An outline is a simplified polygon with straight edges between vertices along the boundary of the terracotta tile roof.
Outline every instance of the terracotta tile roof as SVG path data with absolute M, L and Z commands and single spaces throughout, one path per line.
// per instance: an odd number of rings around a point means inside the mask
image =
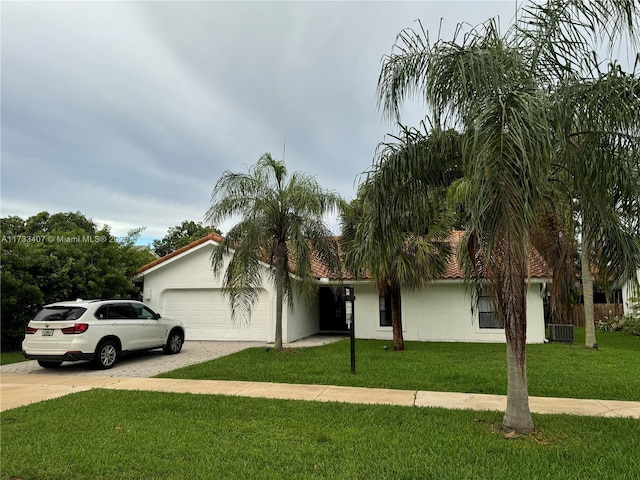
M 321 257 L 315 253 L 314 253 L 311 260 L 311 268 L 316 278 L 321 279 L 319 278 L 335 279 L 337 277 L 343 280 L 348 280 L 353 279 L 353 276 L 348 273 L 344 268 L 338 276 L 323 262 Z M 338 253 L 340 255 L 342 264 L 342 252 L 340 244 L 340 236 L 335 236 L 331 238 L 337 243 Z
M 460 264 L 458 255 L 460 244 L 464 237 L 465 231 L 453 231 L 449 239 L 453 253 L 450 258 L 448 265 L 443 275 L 442 279 L 462 279 L 466 277 Z M 134 274 L 140 274 L 166 261 L 206 242 L 211 240 L 219 244 L 224 239 L 220 236 L 215 234 L 209 234 L 209 235 L 191 243 L 165 256 L 155 260 L 137 270 Z M 530 259 L 530 278 L 551 278 L 551 273 L 544 260 L 540 254 L 536 251 L 532 250 L 529 255 Z M 314 255 L 312 259 L 312 270 L 316 279 L 324 278 L 335 279 L 335 275 L 333 275 L 318 255 Z M 344 270 L 341 275 L 341 280 L 354 280 L 353 276 Z M 290 271 L 295 272 L 294 263 L 293 259 L 290 259 Z M 335 237 L 336 241 L 340 237 Z
M 458 253 L 460 247 L 460 243 L 465 235 L 465 231 L 453 231 L 449 239 L 452 254 L 450 258 L 446 269 L 443 275 L 443 279 L 461 279 L 465 277 L 464 271 L 460 265 Z
M 443 276 L 444 279 L 461 279 L 465 277 L 464 269 L 460 265 L 459 257 L 460 247 L 466 233 L 465 231 L 453 231 L 449 239 L 453 254 L 450 259 L 446 270 Z M 529 251 L 529 278 L 551 278 L 552 274 L 543 258 L 537 250 L 533 249 Z
M 552 273 L 550 269 L 541 255 L 537 250 L 533 249 L 529 252 L 529 278 L 552 278 Z

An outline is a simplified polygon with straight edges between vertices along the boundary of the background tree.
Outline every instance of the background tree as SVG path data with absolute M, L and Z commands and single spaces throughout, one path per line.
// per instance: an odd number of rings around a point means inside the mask
M 414 94 L 421 94 L 435 121 L 463 128 L 462 164 L 468 185 L 465 203 L 468 207 L 470 231 L 468 249 L 479 288 L 488 288 L 497 311 L 503 321 L 506 335 L 508 375 L 507 407 L 503 420 L 503 427 L 520 432 L 532 431 L 533 427 L 528 401 L 526 369 L 526 280 L 532 237 L 539 227 L 538 217 L 544 209 L 553 168 L 559 160 L 558 149 L 561 138 L 554 110 L 557 106 L 555 92 L 565 84 L 578 85 L 584 82 L 584 63 L 596 56 L 593 45 L 604 36 L 609 42 L 625 32 L 633 33 L 638 20 L 638 4 L 627 0 L 605 0 L 592 2 L 551 0 L 543 4 L 532 4 L 520 10 L 518 22 L 502 36 L 494 19 L 468 31 L 459 27 L 452 41 L 438 40 L 432 45 L 424 31 L 404 30 L 399 36 L 391 54 L 384 57 L 378 84 L 379 100 L 385 114 L 396 119 L 400 119 L 400 107 L 405 98 Z M 580 116 L 600 115 L 597 110 L 574 112 Z
M 615 63 L 609 63 L 604 72 L 597 63 L 590 68 L 591 77 L 578 82 L 565 82 L 552 93 L 556 108 L 553 112 L 554 122 L 559 133 L 557 171 L 553 178 L 569 188 L 559 190 L 565 194 L 565 202 L 573 207 L 571 216 L 564 217 L 573 228 L 566 228 L 579 238 L 585 318 L 585 347 L 592 348 L 596 343 L 593 301 L 593 272 L 603 285 L 617 284 L 618 288 L 627 279 L 635 278 L 635 272 L 640 262 L 640 245 L 637 240 L 640 235 L 640 131 L 637 114 L 640 110 L 640 78 L 627 74 Z
M 51 215 L 45 211 L 24 220 L 18 217 L 8 217 L 0 220 L 2 232 L 1 272 L 2 322 L 1 327 L 2 347 L 8 350 L 19 348 L 26 324 L 43 304 L 78 298 L 131 298 L 139 293 L 128 274 L 155 258 L 148 250 L 135 245 L 142 229 L 131 231 L 125 241 L 119 242 L 111 235 L 108 227 L 99 228 L 89 219 L 78 213 L 59 213 Z
M 30 244 L 19 240 L 24 231 L 24 220 L 15 216 L 0 219 L 0 228 L 2 236 L 0 267 L 0 297 L 2 322 L 0 323 L 1 329 L 1 346 L 4 351 L 18 350 L 24 335 L 24 329 L 29 320 L 36 314 L 43 301 L 43 295 L 32 272 L 37 268 L 40 258 L 34 251 Z
M 459 158 L 459 144 L 456 132 L 435 132 L 429 137 L 418 130 L 403 127 L 401 137 L 393 137 L 397 142 L 381 144 L 374 167 L 366 173 L 366 178 L 359 188 L 357 197 L 342 213 L 342 246 L 344 253 L 345 267 L 355 275 L 369 275 L 374 279 L 380 296 L 390 296 L 394 350 L 404 350 L 401 309 L 401 288 L 416 289 L 441 276 L 446 268 L 450 251 L 448 240 L 453 220 L 447 208 L 445 191 L 455 177 L 459 176 L 456 162 Z M 405 163 L 404 174 L 401 178 L 395 175 L 397 162 Z M 418 210 L 414 198 L 423 198 Z
M 323 220 L 324 215 L 339 210 L 343 202 L 339 195 L 321 188 L 314 178 L 297 172 L 287 179 L 287 170 L 284 163 L 265 152 L 247 174 L 225 171 L 212 191 L 211 206 L 206 215 L 206 220 L 212 224 L 219 224 L 227 218 L 240 218 L 212 253 L 212 266 L 216 274 L 220 274 L 228 254 L 232 252 L 224 277 L 223 292 L 228 295 L 234 319 L 240 312 L 248 317 L 257 298 L 263 281 L 263 263 L 269 265 L 270 278 L 276 290 L 275 349 L 282 350 L 282 311 L 284 300 L 292 309 L 294 292 L 307 299 L 316 294 L 316 280 L 313 275 L 312 260 L 316 256 L 334 272 L 339 272 L 339 261 L 336 241 Z
M 160 240 L 154 240 L 152 249 L 157 255 L 161 257 L 187 245 L 192 242 L 204 237 L 211 233 L 221 234 L 220 230 L 214 227 L 205 227 L 199 222 L 185 220 L 179 225 L 169 228 L 166 235 Z
M 548 323 L 554 323 L 567 324 L 572 323 L 572 309 L 577 303 L 577 295 L 576 284 L 578 259 L 577 254 L 577 240 L 574 235 L 572 202 L 565 199 L 556 199 L 552 195 L 546 199 L 548 203 L 538 215 L 538 227 L 532 237 L 532 243 L 535 248 L 542 256 L 551 271 L 552 279 L 551 283 L 547 285 L 547 305 Z

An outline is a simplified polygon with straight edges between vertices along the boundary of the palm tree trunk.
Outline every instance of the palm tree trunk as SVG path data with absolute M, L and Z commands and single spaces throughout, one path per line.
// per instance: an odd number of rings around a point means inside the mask
M 526 433 L 531 432 L 534 428 L 528 401 L 528 386 L 526 374 L 526 355 L 522 361 L 518 346 L 508 343 L 507 346 L 507 366 L 508 368 L 507 405 L 503 419 L 503 427 L 514 430 L 519 433 Z
M 394 351 L 403 351 L 405 348 L 403 336 L 402 318 L 401 311 L 401 303 L 400 288 L 390 288 L 389 290 L 391 297 L 393 344 Z
M 275 344 L 274 348 L 277 350 L 282 350 L 282 320 L 283 312 L 284 290 L 285 259 L 284 251 L 286 247 L 285 242 L 280 242 L 277 247 L 276 274 L 276 310 L 275 333 Z
M 497 306 L 504 322 L 507 347 L 508 384 L 507 389 L 507 405 L 502 426 L 518 433 L 530 433 L 534 428 L 528 400 L 528 389 L 526 369 L 526 277 L 528 257 L 525 246 L 519 238 L 512 240 L 507 233 L 503 238 L 502 253 L 496 263 L 496 284 Z
M 585 323 L 585 348 L 593 348 L 597 343 L 595 332 L 594 307 L 593 298 L 593 279 L 590 268 L 589 250 L 586 236 L 583 231 L 583 241 L 581 257 L 581 271 L 583 291 L 583 299 Z

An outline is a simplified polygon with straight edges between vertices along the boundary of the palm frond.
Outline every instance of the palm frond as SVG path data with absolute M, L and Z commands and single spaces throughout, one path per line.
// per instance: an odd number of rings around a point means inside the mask
M 244 323 L 249 323 L 252 309 L 259 296 L 263 271 L 254 246 L 264 240 L 262 232 L 257 228 L 255 223 L 251 221 L 242 221 L 232 227 L 221 243 L 213 248 L 211 257 L 212 267 L 216 274 L 220 274 L 225 263 L 227 263 L 223 281 L 223 293 L 229 297 L 232 315 L 232 319 L 236 320 L 240 318 Z
M 315 292 L 309 287 L 313 284 L 312 249 L 317 248 L 324 261 L 333 268 L 338 264 L 337 249 L 328 247 L 330 232 L 323 222 L 323 216 L 342 207 L 344 202 L 337 193 L 322 189 L 314 178 L 295 171 L 290 177 L 283 162 L 266 153 L 245 173 L 224 172 L 214 187 L 206 220 L 213 223 L 220 223 L 230 217 L 238 216 L 240 220 L 231 228 L 223 242 L 213 250 L 211 259 L 213 270 L 218 273 L 226 267 L 223 292 L 228 296 L 234 316 L 240 314 L 247 318 L 260 295 L 265 263 L 268 267 L 268 277 L 275 285 L 281 282 L 283 299 L 292 309 L 294 304 L 294 289 L 305 298 Z M 277 265 L 285 265 L 281 273 Z
M 636 0 L 600 0 L 596 1 L 574 0 L 549 0 L 543 3 L 532 3 L 524 7 L 519 21 L 516 26 L 516 35 L 520 42 L 520 48 L 528 52 L 531 63 L 531 72 L 541 78 L 544 83 L 552 83 L 556 81 L 599 71 L 600 62 L 594 52 L 598 46 L 603 46 L 610 54 L 614 45 L 621 40 L 628 40 L 632 48 L 638 47 L 638 23 L 640 19 L 640 6 Z

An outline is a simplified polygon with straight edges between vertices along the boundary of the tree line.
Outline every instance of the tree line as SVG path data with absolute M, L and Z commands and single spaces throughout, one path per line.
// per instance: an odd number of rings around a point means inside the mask
M 15 216 L 0 218 L 1 252 L 0 262 L 1 268 L 1 344 L 3 350 L 15 350 L 20 348 L 26 324 L 44 304 L 78 298 L 137 298 L 140 292 L 129 274 L 153 260 L 204 236 L 217 229 L 207 228 L 196 222 L 186 220 L 180 225 L 170 228 L 164 238 L 154 241 L 151 249 L 136 244 L 144 228 L 133 229 L 124 237 L 115 237 L 108 226 L 99 227 L 90 219 L 78 212 L 56 213 L 41 212 L 26 219 Z

